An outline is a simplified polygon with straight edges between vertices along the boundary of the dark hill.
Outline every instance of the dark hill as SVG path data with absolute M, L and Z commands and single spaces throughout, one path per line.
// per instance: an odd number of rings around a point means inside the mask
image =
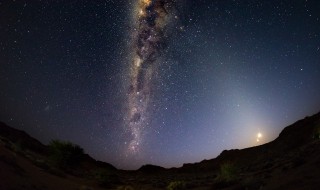
M 25 132 L 8 126 L 4 123 L 0 122 L 0 138 L 1 136 L 2 140 L 9 141 L 13 143 L 19 144 L 23 148 L 28 149 L 37 153 L 41 153 L 42 154 L 47 153 L 47 147 L 34 138 L 33 138 L 30 136 Z
M 232 150 L 224 150 L 217 158 L 209 160 L 205 160 L 199 163 L 191 164 L 185 164 L 181 169 L 185 171 L 189 171 L 193 172 L 197 171 L 212 170 L 218 169 L 221 163 L 227 161 L 232 162 L 236 162 L 240 165 L 252 165 L 257 162 L 266 162 L 280 156 L 296 151 L 300 148 L 314 142 L 317 135 L 320 131 L 320 112 L 312 116 L 304 118 L 285 128 L 275 140 L 271 142 L 256 147 L 252 147 L 240 150 L 236 149 Z
M 19 146 L 19 148 L 38 154 L 42 156 L 47 156 L 49 153 L 49 147 L 45 145 L 44 145 L 39 141 L 29 135 L 25 132 L 11 127 L 1 122 L 0 123 L 0 136 L 1 140 L 8 142 L 15 146 Z M 87 154 L 83 154 L 81 160 L 82 166 L 83 166 L 87 168 L 104 168 L 110 170 L 116 170 L 116 168 L 110 164 L 105 162 L 97 161 L 91 157 Z
M 163 171 L 167 170 L 165 168 L 158 166 L 152 165 L 146 164 L 148 165 L 144 165 L 138 169 L 138 171 L 148 173 L 154 173 Z
M 165 169 L 159 166 L 145 165 L 136 171 L 130 171 L 118 170 L 110 164 L 95 160 L 86 154 L 82 154 L 79 166 L 69 169 L 52 167 L 48 161 L 50 153 L 48 146 L 44 145 L 24 132 L 0 123 L 0 189 L 118 189 L 148 189 L 152 190 L 169 189 L 190 189 L 201 190 L 224 189 L 235 190 L 250 189 L 317 189 L 320 185 L 319 179 L 320 175 L 320 112 L 310 117 L 305 118 L 285 128 L 274 141 L 259 146 L 238 150 L 225 150 L 216 158 L 192 164 L 185 164 L 180 168 Z

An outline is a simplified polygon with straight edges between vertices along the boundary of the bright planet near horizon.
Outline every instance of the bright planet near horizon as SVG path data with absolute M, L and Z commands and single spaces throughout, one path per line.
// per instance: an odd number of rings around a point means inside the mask
M 79 145 L 94 158 L 111 164 L 120 169 L 136 169 L 147 163 L 167 167 L 179 167 L 186 163 L 192 163 L 217 157 L 223 150 L 246 148 L 273 141 L 285 127 L 300 119 L 320 112 L 320 1 L 314 0 L 303 1 L 281 0 L 245 0 L 144 0 L 50 1 L 6 0 L 0 2 L 0 121 L 18 129 L 23 130 L 46 145 L 53 139 L 65 140 Z
M 259 132 L 257 135 L 257 142 L 260 142 L 260 140 L 262 137 L 262 133 Z

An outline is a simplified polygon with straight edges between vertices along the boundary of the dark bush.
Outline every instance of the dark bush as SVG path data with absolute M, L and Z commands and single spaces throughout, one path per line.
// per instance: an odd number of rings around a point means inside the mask
M 215 179 L 215 188 L 225 188 L 234 184 L 239 180 L 239 171 L 237 167 L 234 164 L 229 162 L 226 162 L 220 165 L 220 170 L 216 178 Z
M 93 174 L 96 181 L 97 179 L 98 184 L 103 187 L 109 187 L 115 184 L 119 184 L 120 182 L 120 180 L 118 176 L 112 172 L 108 170 L 104 169 L 98 169 L 93 172 Z
M 316 130 L 313 135 L 313 138 L 316 139 L 320 139 L 320 130 Z
M 56 140 L 52 140 L 49 145 L 50 153 L 49 157 L 51 162 L 57 167 L 61 168 L 62 169 L 66 169 L 74 167 L 78 165 L 79 164 L 84 153 L 83 149 L 79 146 L 71 143 L 71 142 Z
M 169 183 L 167 187 L 167 190 L 182 190 L 186 189 L 186 183 L 183 181 L 173 181 Z

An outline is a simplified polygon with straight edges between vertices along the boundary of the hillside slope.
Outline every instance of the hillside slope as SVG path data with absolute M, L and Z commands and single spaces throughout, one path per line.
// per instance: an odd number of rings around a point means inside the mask
M 0 122 L 0 176 L 1 182 L 0 189 L 124 189 L 171 189 L 168 187 L 178 186 L 182 189 L 193 189 L 198 190 L 215 189 L 317 189 L 320 185 L 320 173 L 320 112 L 310 117 L 305 118 L 285 128 L 275 140 L 260 146 L 237 150 L 225 150 L 216 158 L 192 164 L 186 164 L 179 168 L 166 169 L 158 166 L 146 165 L 135 171 L 128 171 L 118 170 L 109 164 L 97 161 L 87 155 L 82 156 L 80 165 L 70 170 L 66 170 L 53 167 L 47 161 L 50 153 L 47 146 L 42 144 L 24 132 L 10 127 Z

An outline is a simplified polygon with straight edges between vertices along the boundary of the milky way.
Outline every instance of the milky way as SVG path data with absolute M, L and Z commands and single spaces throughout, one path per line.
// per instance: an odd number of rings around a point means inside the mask
M 127 127 L 131 134 L 132 138 L 129 144 L 128 150 L 133 153 L 139 152 L 139 147 L 141 143 L 144 129 L 149 125 L 148 117 L 151 110 L 149 106 L 153 94 L 152 85 L 153 76 L 156 72 L 159 65 L 159 58 L 165 47 L 165 41 L 167 37 L 166 32 L 166 28 L 170 18 L 170 13 L 174 2 L 171 0 L 140 0 L 135 6 L 135 18 L 132 45 L 132 62 L 130 65 L 130 85 L 128 91 L 128 120 Z
M 275 139 L 284 127 L 306 116 L 320 111 L 320 1 L 264 0 L 239 1 L 225 0 L 162 0 L 144 1 L 140 0 L 74 1 L 67 0 L 55 1 L 7 1 L 0 1 L 0 121 L 26 132 L 46 145 L 53 139 L 67 140 L 79 145 L 95 159 L 110 163 L 120 169 L 137 169 L 146 163 L 166 167 L 180 167 L 184 163 L 192 163 L 216 157 L 225 149 L 239 149 L 259 145 Z

